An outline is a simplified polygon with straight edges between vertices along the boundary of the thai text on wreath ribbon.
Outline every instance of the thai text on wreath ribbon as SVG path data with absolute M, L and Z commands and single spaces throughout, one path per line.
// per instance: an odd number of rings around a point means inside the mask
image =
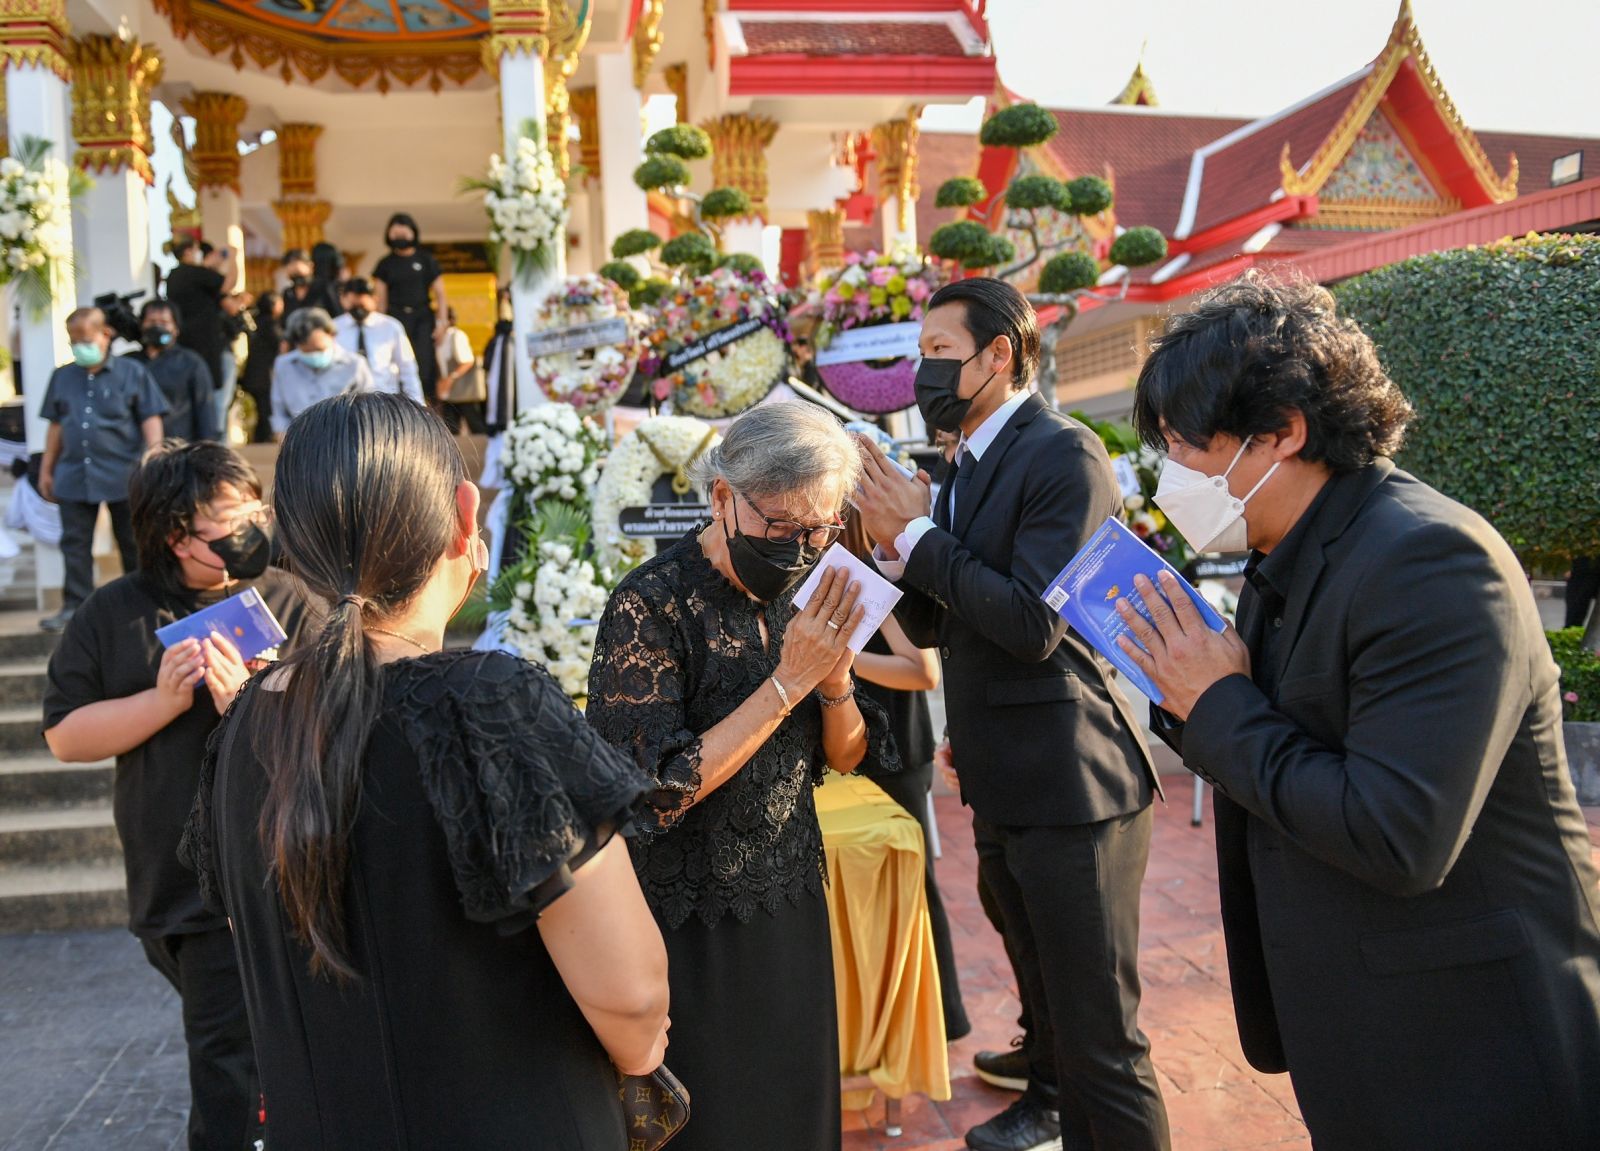
M 668 354 L 662 361 L 660 372 L 664 374 L 675 372 L 687 365 L 750 335 L 768 325 L 762 318 L 751 317 L 716 330 Z

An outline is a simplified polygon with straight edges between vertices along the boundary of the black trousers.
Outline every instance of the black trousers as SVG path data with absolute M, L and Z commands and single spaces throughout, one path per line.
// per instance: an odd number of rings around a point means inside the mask
M 60 545 L 64 565 L 63 608 L 77 609 L 95 589 L 93 552 L 93 540 L 100 504 L 61 500 L 58 505 L 62 530 Z M 137 552 L 128 500 L 106 504 L 125 573 L 137 568 Z
M 458 404 L 445 401 L 431 400 L 430 405 L 444 422 L 452 436 L 458 435 L 464 421 L 470 434 L 487 434 L 485 418 L 485 405 L 481 403 Z
M 140 940 L 150 962 L 180 994 L 190 1073 L 191 1097 L 189 1144 L 190 1151 L 243 1151 L 265 1137 L 261 1117 L 261 1095 L 250 1031 L 231 930 L 225 927 L 196 933 L 164 936 Z
M 979 867 L 1002 918 L 1021 980 L 1030 987 L 1022 995 L 1037 1013 L 1033 1020 L 1037 1046 L 1055 1050 L 1055 1066 L 1030 1062 L 1030 1090 L 1049 1102 L 1052 1086 L 1060 1112 L 1064 1151 L 1095 1148 L 1119 1151 L 1166 1151 L 1171 1147 L 1167 1118 L 1149 1055 L 1149 1042 L 1137 1026 L 1140 985 L 1138 971 L 1139 897 L 1148 858 L 1153 816 L 1148 809 L 1094 824 L 1058 827 L 1010 827 L 973 818 Z
M 1017 1022 L 1021 1035 L 1021 1047 L 1029 1062 L 1030 1067 L 1036 1064 L 1048 1068 L 1048 1076 L 1045 1081 L 1052 1084 L 1056 1081 L 1053 1049 L 1047 1045 L 1041 1046 L 1033 1022 L 1035 1011 L 1029 999 L 1027 982 L 1021 976 L 1021 968 L 1011 939 L 1007 936 L 1003 917 L 996 899 L 985 881 L 981 863 L 982 846 L 979 845 L 980 865 L 977 878 L 977 890 L 981 907 L 988 921 L 1001 939 L 1006 952 L 1020 1000 L 1020 1009 Z
M 1600 557 L 1574 557 L 1571 563 L 1571 570 L 1565 586 L 1565 617 L 1564 628 L 1579 627 L 1586 625 L 1591 604 L 1600 592 Z
M 406 331 L 416 358 L 424 398 L 432 404 L 439 374 L 434 339 L 435 315 L 431 308 L 400 306 L 393 315 Z
M 925 887 L 936 961 L 940 976 L 942 1005 L 947 1037 L 961 1037 L 972 1029 L 964 1008 L 948 918 L 936 881 L 932 851 L 933 836 L 929 818 L 928 797 L 931 788 L 933 767 L 930 763 L 918 768 L 908 767 L 897 773 L 875 773 L 872 778 L 890 797 L 917 820 L 922 829 L 925 848 Z

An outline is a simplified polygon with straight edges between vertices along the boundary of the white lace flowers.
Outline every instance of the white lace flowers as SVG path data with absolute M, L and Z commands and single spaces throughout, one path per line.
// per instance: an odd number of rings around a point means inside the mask
M 0 158 L 0 285 L 16 284 L 19 297 L 37 312 L 48 306 L 54 297 L 66 291 L 65 277 L 72 267 L 70 197 L 82 188 L 82 179 L 75 181 L 64 164 L 49 155 L 49 143 L 24 136 L 14 157 Z
M 502 638 L 524 658 L 543 664 L 571 698 L 585 695 L 598 624 L 608 599 L 609 575 L 570 540 L 541 541 L 537 546 L 537 564 L 530 578 L 518 579 L 513 588 Z
M 542 404 L 520 413 L 504 433 L 502 465 L 509 479 L 530 505 L 543 498 L 552 497 L 571 503 L 588 504 L 589 496 L 599 477 L 599 459 L 607 447 L 603 429 L 566 404 Z
M 564 243 L 568 211 L 566 187 L 558 175 L 548 150 L 526 126 L 510 159 L 491 155 L 487 178 L 465 180 L 464 189 L 483 191 L 492 244 L 510 247 L 517 275 L 524 280 L 553 267 L 559 246 Z

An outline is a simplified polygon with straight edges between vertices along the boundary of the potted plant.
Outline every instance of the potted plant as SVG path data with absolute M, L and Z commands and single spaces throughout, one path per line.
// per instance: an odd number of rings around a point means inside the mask
M 1552 653 L 1560 669 L 1560 687 L 1563 703 L 1563 732 L 1569 768 L 1581 803 L 1600 804 L 1600 657 L 1583 645 L 1584 630 L 1574 627 L 1547 633 Z

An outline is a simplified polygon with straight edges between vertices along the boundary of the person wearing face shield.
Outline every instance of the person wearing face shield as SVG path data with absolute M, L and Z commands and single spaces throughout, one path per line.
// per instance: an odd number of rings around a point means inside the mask
M 260 482 L 244 459 L 222 443 L 165 440 L 148 455 L 132 477 L 128 501 L 139 554 L 138 570 L 100 588 L 77 611 L 50 660 L 44 711 L 45 740 L 58 760 L 80 763 L 115 758 L 114 815 L 126 871 L 129 925 L 151 963 L 180 995 L 192 1093 L 188 1146 L 243 1148 L 259 1137 L 259 1085 L 240 975 L 226 918 L 206 908 L 195 876 L 178 863 L 177 850 L 199 783 L 208 739 L 252 669 L 225 635 L 163 648 L 155 630 L 250 587 L 257 591 L 294 641 L 306 616 L 305 604 L 286 574 L 268 568 L 272 524 L 262 508 Z
M 1139 903 L 1159 785 L 1140 724 L 1113 680 L 1112 669 L 1039 598 L 1049 583 L 1122 501 L 1109 457 L 1095 433 L 1055 411 L 1029 387 L 1039 359 L 1040 333 L 1032 308 L 1014 286 L 981 276 L 949 284 L 930 297 L 920 336 L 922 359 L 915 384 L 917 405 L 930 430 L 959 434 L 954 471 L 931 502 L 926 476 L 907 479 L 864 439 L 864 479 L 856 498 L 881 571 L 905 592 L 895 614 L 914 643 L 941 651 L 950 758 L 972 817 L 985 905 L 999 914 L 1026 1021 L 1020 1054 L 980 1052 L 976 1064 L 986 1080 L 1024 1087 L 1018 1100 L 965 1135 L 973 1151 L 1034 1151 L 1086 1147 L 1152 1151 L 1170 1146 L 1167 1116 L 1138 1018 Z
M 749 410 L 696 462 L 697 478 L 709 498 L 711 519 L 628 574 L 612 596 L 599 627 L 589 685 L 587 717 L 604 738 L 625 751 L 653 782 L 635 828 L 634 865 L 666 940 L 675 1021 L 669 1062 L 693 1095 L 693 1118 L 672 1146 L 691 1151 L 827 1151 L 841 1147 L 839 1055 L 830 930 L 822 886 L 823 850 L 813 791 L 829 769 L 848 773 L 865 763 L 893 772 L 901 766 L 885 710 L 857 689 L 848 639 L 863 616 L 858 587 L 835 568 L 823 576 L 804 609 L 794 607 L 794 591 L 842 531 L 841 510 L 862 466 L 853 442 L 830 414 L 810 403 L 778 402 Z
M 50 424 L 39 471 L 38 494 L 59 505 L 64 582 L 61 611 L 40 621 L 41 630 L 59 633 L 94 590 L 93 538 L 101 504 L 107 508 L 125 573 L 137 567 L 137 554 L 128 506 L 128 481 L 144 451 L 160 441 L 168 404 L 158 384 L 136 359 L 108 356 L 112 335 L 99 308 L 76 308 L 65 320 L 74 362 L 58 367 L 51 375 L 39 412 Z
M 1210 632 L 1177 588 L 1140 586 L 1153 623 L 1120 606 L 1132 632 L 1122 643 L 1165 694 L 1151 725 L 1214 789 L 1221 910 L 1243 1054 L 1261 1072 L 1288 1072 L 1313 1143 L 1333 1151 L 1433 1147 L 1470 1151 L 1517 1147 L 1570 1151 L 1600 1145 L 1600 908 L 1589 839 L 1563 754 L 1558 676 L 1523 566 L 1489 522 L 1394 465 L 1413 409 L 1384 371 L 1373 344 L 1322 287 L 1248 274 L 1169 322 L 1139 374 L 1134 421 L 1145 442 L 1169 452 L 1156 502 L 1194 547 L 1250 548 L 1236 631 Z
M 207 367 L 198 354 L 178 343 L 180 318 L 175 306 L 166 300 L 152 299 L 144 303 L 139 314 L 141 347 L 125 355 L 141 364 L 154 379 L 167 400 L 168 410 L 163 416 L 163 438 L 190 441 L 220 439 L 215 394 Z

